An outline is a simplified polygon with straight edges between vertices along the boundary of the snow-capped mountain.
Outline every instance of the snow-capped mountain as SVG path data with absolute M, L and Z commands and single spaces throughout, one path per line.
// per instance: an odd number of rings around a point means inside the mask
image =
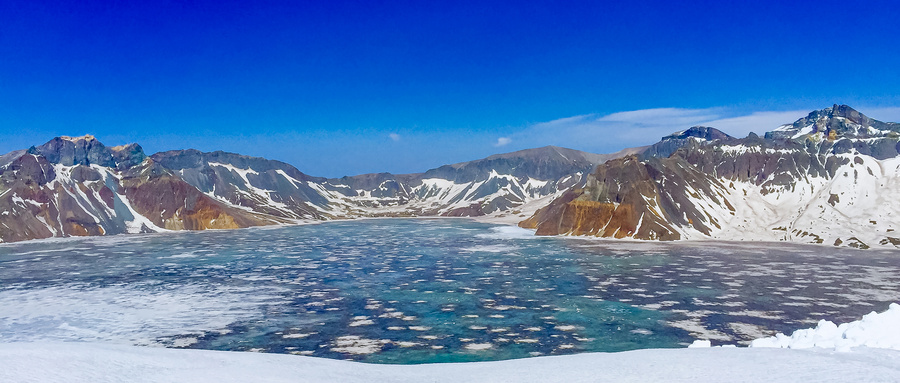
M 861 247 L 900 245 L 900 201 L 893 197 L 900 186 L 900 158 L 898 154 L 900 124 L 875 121 L 843 104 L 811 113 L 793 124 L 780 126 L 762 138 L 752 133 L 746 138 L 736 139 L 712 128 L 697 127 L 665 137 L 640 155 L 624 157 L 600 165 L 589 177 L 584 188 L 570 190 L 520 225 L 536 228 L 538 234 L 564 234 L 622 238 L 675 240 L 681 239 L 783 240 Z
M 562 148 L 548 147 L 492 156 L 485 159 L 440 167 L 420 174 L 396 175 L 386 173 L 329 179 L 308 176 L 291 165 L 282 162 L 224 152 L 205 153 L 194 150 L 167 151 L 147 156 L 138 144 L 107 148 L 92 136 L 56 138 L 41 146 L 9 153 L 0 158 L 0 239 L 5 242 L 38 238 L 220 228 L 234 228 L 315 220 L 380 216 L 464 216 L 517 214 L 513 220 L 518 221 L 565 189 L 582 184 L 586 174 L 606 159 L 637 151 L 633 150 L 611 155 L 598 155 Z M 521 212 L 529 203 L 533 206 L 528 213 Z
M 608 155 L 598 155 L 553 146 L 497 155 L 480 160 L 444 166 L 423 173 L 394 175 L 389 173 L 368 174 L 329 179 L 308 176 L 290 165 L 281 162 L 221 152 L 203 153 L 195 150 L 173 151 L 154 154 L 151 158 L 208 196 L 226 204 L 264 214 L 291 219 L 323 219 L 389 216 L 476 216 L 506 213 L 584 182 L 585 175 L 604 160 L 643 150 L 639 148 Z
M 510 214 L 516 216 L 528 217 L 522 211 L 534 210 L 533 205 L 550 202 L 548 197 L 554 196 L 569 188 L 583 184 L 587 174 L 598 165 L 610 159 L 641 151 L 645 148 L 627 149 L 617 153 L 601 155 L 552 146 L 495 155 L 479 160 L 443 166 L 418 174 L 394 175 L 386 173 L 362 175 L 329 180 L 321 186 L 340 216 L 388 216 L 405 215 L 428 216 L 473 216 Z
M 12 152 L 0 157 L 0 241 L 5 242 L 39 238 L 91 235 L 104 235 L 186 229 L 231 228 L 287 222 L 287 220 L 261 215 L 221 203 L 207 196 L 146 156 L 140 146 L 134 144 L 108 148 L 91 136 L 78 137 L 58 137 L 40 146 Z
M 324 212 L 329 211 L 329 200 L 322 196 L 322 185 L 325 179 L 308 176 L 291 165 L 282 162 L 218 151 L 209 153 L 205 153 L 195 150 L 174 150 L 155 154 L 150 157 L 154 162 L 178 175 L 180 178 L 206 195 L 224 204 L 268 215 L 290 219 L 322 219 L 328 217 Z

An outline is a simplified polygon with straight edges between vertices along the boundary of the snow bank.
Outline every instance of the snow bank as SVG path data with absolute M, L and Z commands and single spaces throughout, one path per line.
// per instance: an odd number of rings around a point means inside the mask
M 709 340 L 695 340 L 693 343 L 688 346 L 688 348 L 708 348 L 712 347 L 711 341 Z
M 900 381 L 900 305 L 892 304 L 886 312 L 868 314 L 860 320 L 838 326 L 824 320 L 814 329 L 798 330 L 790 337 L 783 335 L 755 340 L 751 348 L 711 347 L 709 341 L 697 341 L 688 349 L 653 349 L 614 353 L 592 353 L 488 362 L 408 365 L 380 365 L 292 355 L 142 347 L 97 343 L 69 342 L 43 343 L 0 343 L 0 382 L 173 382 L 357 382 L 564 382 L 568 383 L 605 381 L 626 382 L 715 382 L 730 381 L 775 383 L 804 381 L 827 382 L 872 381 Z M 836 352 L 862 345 L 851 352 Z
M 654 349 L 614 353 L 595 353 L 531 358 L 493 362 L 404 365 L 380 365 L 293 355 L 158 348 L 75 342 L 69 343 L 0 343 L 0 383 L 38 382 L 98 383 L 109 382 L 194 382 L 198 383 L 257 382 L 511 382 L 699 382 L 801 382 L 900 381 L 900 351 L 860 348 L 851 353 L 840 353 L 819 349 L 802 350 L 759 348 Z
M 797 330 L 789 337 L 781 333 L 772 337 L 757 339 L 751 342 L 750 347 L 789 348 L 826 348 L 838 351 L 849 351 L 851 347 L 863 346 L 873 348 L 880 348 L 900 350 L 900 305 L 892 303 L 887 311 L 880 313 L 873 312 L 866 315 L 860 320 L 842 324 L 838 326 L 831 321 L 821 320 L 816 328 Z

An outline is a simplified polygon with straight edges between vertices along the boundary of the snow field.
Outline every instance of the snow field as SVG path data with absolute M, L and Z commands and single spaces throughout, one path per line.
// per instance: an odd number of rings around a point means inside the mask
M 900 305 L 892 303 L 886 312 L 866 314 L 861 320 L 839 325 L 822 320 L 816 328 L 795 331 L 790 338 L 782 334 L 753 341 L 751 348 L 721 347 L 711 348 L 709 340 L 698 340 L 687 349 L 652 349 L 613 353 L 592 353 L 487 362 L 408 365 L 381 365 L 290 355 L 154 348 L 94 343 L 0 343 L 0 358 L 4 363 L 0 376 L 1 382 L 172 382 L 348 382 L 590 382 L 605 381 L 628 382 L 799 382 L 900 381 Z M 354 339 L 348 339 L 346 347 L 366 347 Z M 473 343 L 472 349 L 487 346 Z
M 407 365 L 377 365 L 293 355 L 154 348 L 91 343 L 0 343 L 0 357 L 4 366 L 0 371 L 0 381 L 13 383 L 50 382 L 92 383 L 121 382 L 329 382 L 588 382 L 849 382 L 900 381 L 900 353 L 893 350 L 863 348 L 846 353 L 817 349 L 803 350 L 755 348 L 657 349 L 612 353 L 596 353 L 532 358 L 490 362 Z

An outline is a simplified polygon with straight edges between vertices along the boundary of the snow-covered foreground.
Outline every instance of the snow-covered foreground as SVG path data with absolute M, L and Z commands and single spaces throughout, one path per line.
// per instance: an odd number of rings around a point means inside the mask
M 849 352 L 837 352 L 818 349 L 805 350 L 753 348 L 659 349 L 612 353 L 597 353 L 533 358 L 491 362 L 412 365 L 380 365 L 289 355 L 153 348 L 89 343 L 0 343 L 0 382 L 255 382 L 577 382 L 807 382 L 864 382 L 900 380 L 900 351 L 880 349 L 862 348 Z
M 291 355 L 152 348 L 94 343 L 0 343 L 0 382 L 328 382 L 596 382 L 601 381 L 630 382 L 877 382 L 900 381 L 900 305 L 892 304 L 887 312 L 868 314 L 861 320 L 837 326 L 824 320 L 814 329 L 798 330 L 790 337 L 781 335 L 754 341 L 751 348 L 724 347 L 677 349 L 653 349 L 614 353 L 595 353 L 522 359 L 493 362 L 406 365 L 380 365 Z

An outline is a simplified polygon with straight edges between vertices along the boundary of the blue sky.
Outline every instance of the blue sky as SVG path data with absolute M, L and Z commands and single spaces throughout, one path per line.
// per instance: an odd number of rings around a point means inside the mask
M 174 149 L 224 150 L 286 161 L 309 174 L 329 177 L 370 172 L 412 172 L 498 153 L 551 144 L 602 153 L 655 142 L 661 136 L 699 123 L 716 126 L 734 135 L 765 131 L 837 102 L 849 104 L 877 119 L 900 121 L 900 27 L 895 18 L 900 8 L 895 2 L 764 2 L 716 1 L 705 2 L 591 1 L 552 2 L 426 1 L 231 2 L 227 1 L 88 2 L 0 1 L 0 152 L 41 144 L 54 136 L 92 134 L 109 146 L 138 141 L 149 152 Z

